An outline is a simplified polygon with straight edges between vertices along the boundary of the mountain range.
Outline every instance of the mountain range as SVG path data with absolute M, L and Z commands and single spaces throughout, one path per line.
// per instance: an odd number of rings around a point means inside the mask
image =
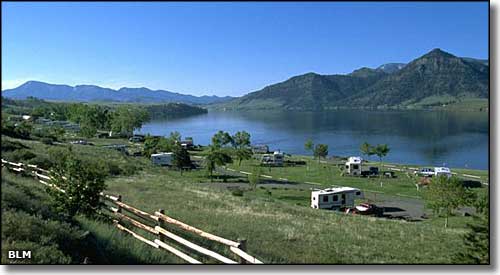
M 216 104 L 211 108 L 229 110 L 268 109 L 303 110 L 324 110 L 342 108 L 404 108 L 439 105 L 457 102 L 472 98 L 488 98 L 489 92 L 489 69 L 488 60 L 457 57 L 440 49 L 435 49 L 407 64 L 401 63 L 393 63 L 385 64 L 374 69 L 364 67 L 345 75 L 322 75 L 314 73 L 308 73 L 293 77 L 283 82 L 271 85 L 259 90 L 223 103 Z
M 147 88 L 121 88 L 118 90 L 91 85 L 79 85 L 75 86 L 52 84 L 36 81 L 29 81 L 16 88 L 2 91 L 2 96 L 15 99 L 24 99 L 30 96 L 45 100 L 85 102 L 99 101 L 110 102 L 125 102 L 148 103 L 161 103 L 172 102 L 192 104 L 211 104 L 226 101 L 232 99 L 232 97 L 204 96 L 199 96 L 188 95 L 162 90 L 151 90 Z
M 323 110 L 343 108 L 407 108 L 447 104 L 469 99 L 489 98 L 489 61 L 486 60 L 455 56 L 440 49 L 434 49 L 426 54 L 408 63 L 388 63 L 375 68 L 364 67 L 347 74 L 322 75 L 313 72 L 293 77 L 285 81 L 268 86 L 240 97 L 197 96 L 187 95 L 161 90 L 151 90 L 147 88 L 122 88 L 117 90 L 91 85 L 80 85 L 76 86 L 58 85 L 35 81 L 29 81 L 16 88 L 2 91 L 2 96 L 17 99 L 23 99 L 29 96 L 47 100 L 66 101 L 85 101 L 132 102 L 153 103 L 172 102 L 207 105 L 212 109 L 235 110 L 272 109 L 291 110 Z

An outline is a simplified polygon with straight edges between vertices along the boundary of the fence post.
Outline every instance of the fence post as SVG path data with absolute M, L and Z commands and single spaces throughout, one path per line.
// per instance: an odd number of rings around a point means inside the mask
M 247 240 L 243 238 L 238 238 L 237 241 L 239 243 L 239 247 L 238 248 L 245 252 L 246 252 L 246 244 Z M 244 264 L 247 262 L 241 257 L 239 257 L 239 264 Z
M 117 205 L 117 213 L 121 213 L 122 211 L 121 206 L 119 205 Z M 117 201 L 120 202 L 122 202 L 122 195 L 118 195 Z
M 165 229 L 165 223 L 162 219 L 158 219 L 157 225 L 160 227 Z M 160 232 L 159 237 L 160 241 L 164 242 L 166 237 L 162 234 Z M 164 209 L 159 209 L 158 212 L 162 214 L 166 214 L 165 213 Z

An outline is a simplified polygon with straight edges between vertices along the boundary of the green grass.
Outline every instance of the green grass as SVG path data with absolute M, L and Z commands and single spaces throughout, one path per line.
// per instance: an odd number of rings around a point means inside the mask
M 266 263 L 345 263 L 353 264 L 365 263 L 452 263 L 452 255 L 463 247 L 461 236 L 465 233 L 463 225 L 470 217 L 452 217 L 449 229 L 444 229 L 441 218 L 432 218 L 423 222 L 409 222 L 361 216 L 351 216 L 331 211 L 310 209 L 309 204 L 310 191 L 279 188 L 258 189 L 244 192 L 242 196 L 235 196 L 218 182 L 210 183 L 204 170 L 187 171 L 181 176 L 180 172 L 152 166 L 147 158 L 125 157 L 114 151 L 93 146 L 78 146 L 73 146 L 75 152 L 85 157 L 117 162 L 119 166 L 132 164 L 139 167 L 130 175 L 118 175 L 107 179 L 107 193 L 122 195 L 124 202 L 149 212 L 165 209 L 166 214 L 203 230 L 234 240 L 241 237 L 247 239 L 248 252 Z M 78 218 L 78 230 L 89 230 L 95 237 L 96 245 L 108 261 L 115 263 L 176 263 L 180 261 L 167 252 L 155 251 L 139 241 L 118 231 L 109 223 Z M 404 175 L 398 174 L 398 179 L 383 179 L 383 188 L 378 184 L 380 179 L 369 179 L 341 177 L 332 165 L 310 162 L 310 168 L 303 167 L 263 169 L 263 173 L 302 182 L 315 181 L 328 185 L 332 184 L 359 187 L 369 190 L 380 190 L 389 194 L 418 195 L 415 188 Z M 229 256 L 227 249 L 199 237 L 170 228 L 174 231 L 195 242 Z M 36 142 L 22 140 L 37 154 L 45 154 L 50 147 Z M 244 161 L 240 170 L 249 171 L 254 161 Z M 18 182 L 18 177 L 7 175 L 14 181 Z M 37 184 L 32 180 L 28 189 Z M 23 184 L 30 180 L 22 178 Z M 243 175 L 240 180 L 246 180 Z
M 213 233 L 232 239 L 243 237 L 247 239 L 249 252 L 268 263 L 450 263 L 453 252 L 462 246 L 460 237 L 464 230 L 453 228 L 445 230 L 442 226 L 425 223 L 411 223 L 399 221 L 392 221 L 360 216 L 349 216 L 329 211 L 319 211 L 293 203 L 302 201 L 301 194 L 294 198 L 293 191 L 280 191 L 272 190 L 271 198 L 267 198 L 253 192 L 245 192 L 243 197 L 234 196 L 228 191 L 218 191 L 208 186 L 194 183 L 188 178 L 180 178 L 177 174 L 165 171 L 159 174 L 148 173 L 128 178 L 115 178 L 109 182 L 109 191 L 121 194 L 126 202 L 151 212 L 162 207 L 168 215 Z M 288 201 L 274 200 L 275 196 L 280 197 L 286 196 Z

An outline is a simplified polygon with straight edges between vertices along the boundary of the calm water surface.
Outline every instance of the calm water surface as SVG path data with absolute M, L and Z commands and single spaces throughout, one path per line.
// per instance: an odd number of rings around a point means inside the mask
M 252 144 L 268 144 L 271 150 L 279 150 L 292 154 L 311 154 L 304 149 L 304 142 L 310 137 L 316 143 L 324 143 L 329 145 L 329 155 L 338 155 L 343 156 L 360 155 L 359 145 L 365 141 L 371 144 L 387 143 L 392 150 L 385 159 L 389 162 L 428 165 L 444 165 L 460 168 L 488 169 L 488 114 L 483 112 L 415 111 L 382 111 L 341 110 L 328 112 L 268 112 L 264 111 L 254 112 L 215 112 L 191 117 L 149 122 L 136 132 L 157 135 L 167 135 L 173 131 L 179 131 L 183 137 L 193 136 L 195 144 L 207 145 L 215 132 L 222 130 L 232 133 L 243 130 L 250 132 Z

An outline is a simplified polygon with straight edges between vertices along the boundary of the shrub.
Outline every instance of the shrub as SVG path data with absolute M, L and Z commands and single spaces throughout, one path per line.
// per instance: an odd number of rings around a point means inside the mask
M 54 163 L 51 159 L 46 156 L 42 155 L 37 155 L 37 156 L 29 160 L 28 163 L 31 164 L 38 166 L 40 168 L 48 170 L 49 169 L 54 165 Z
M 22 162 L 35 158 L 36 156 L 34 153 L 27 149 L 19 149 L 7 154 L 6 153 L 6 157 L 9 161 L 18 162 Z
M 60 157 L 58 161 L 51 171 L 53 178 L 53 183 L 57 186 L 65 191 L 65 194 L 55 189 L 49 189 L 49 193 L 55 201 L 56 208 L 70 217 L 74 217 L 76 214 L 80 213 L 86 216 L 94 216 L 101 205 L 99 194 L 105 189 L 105 185 L 104 181 L 105 175 L 101 165 L 99 163 L 81 159 L 77 157 L 68 149 L 68 153 Z
M 112 176 L 120 175 L 122 172 L 122 170 L 119 165 L 113 162 L 108 162 L 106 163 L 107 173 Z
M 25 149 L 30 148 L 17 141 L 12 141 L 3 139 L 1 142 L 1 151 L 4 152 L 14 151 L 20 149 Z
M 243 196 L 244 193 L 243 190 L 239 189 L 235 189 L 231 191 L 232 195 L 235 196 L 241 196 L 239 197 Z
M 54 140 L 52 139 L 54 138 L 48 137 L 44 137 L 39 140 L 44 144 L 48 145 L 52 145 Z

